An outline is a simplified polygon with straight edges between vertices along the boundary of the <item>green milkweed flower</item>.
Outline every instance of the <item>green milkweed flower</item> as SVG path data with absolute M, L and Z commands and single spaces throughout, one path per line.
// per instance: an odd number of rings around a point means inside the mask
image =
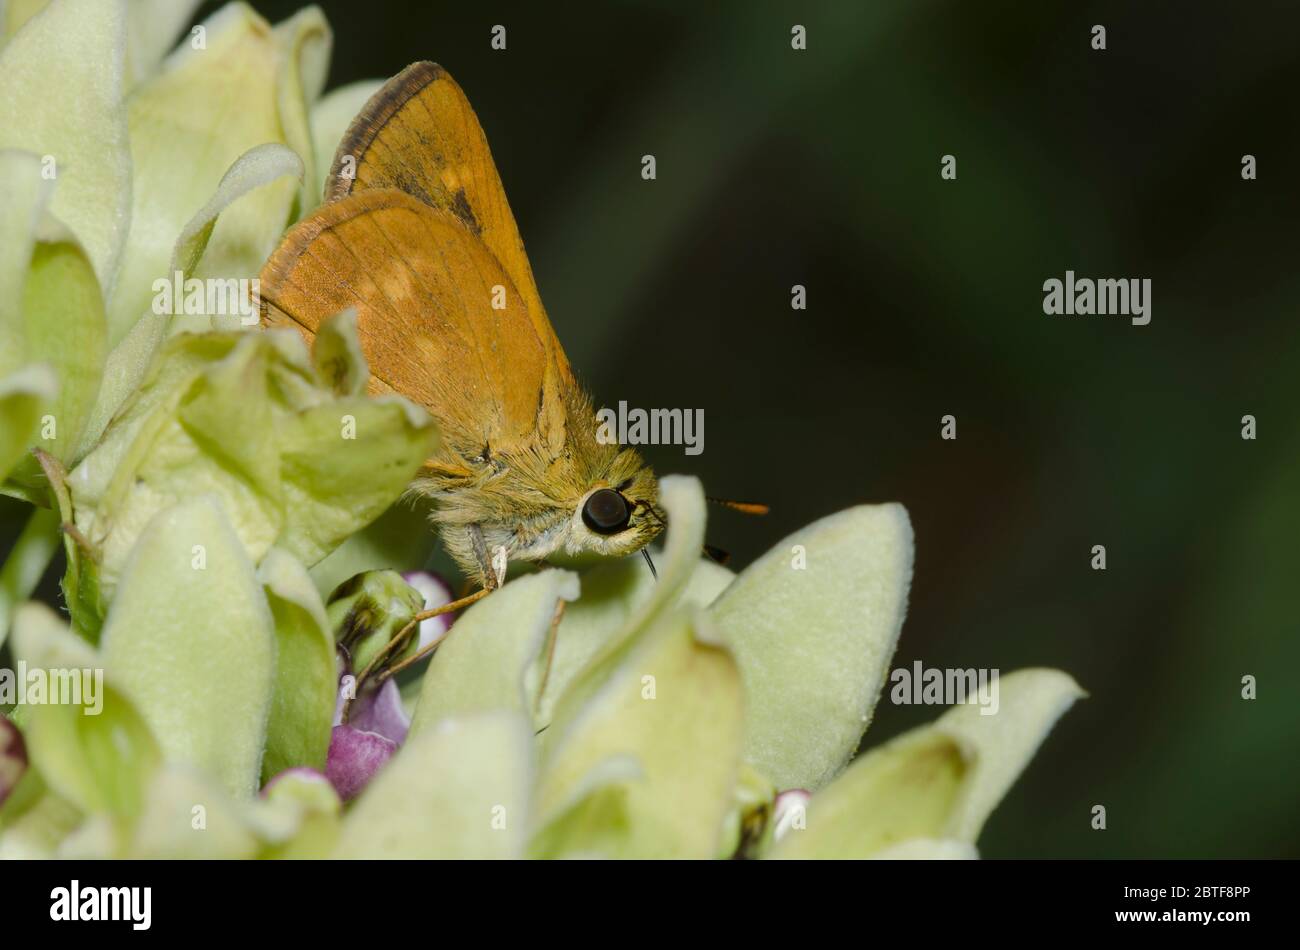
M 274 28 L 243 3 L 231 3 L 196 27 L 168 54 L 199 0 L 17 0 L 0 6 L 0 491 L 49 507 L 47 480 L 29 450 L 35 446 L 68 469 L 84 459 L 145 376 L 168 336 L 183 329 L 210 329 L 212 318 L 155 312 L 156 281 L 173 278 L 253 279 L 285 228 L 318 203 L 328 158 L 360 99 L 375 86 L 361 83 L 321 98 L 333 35 L 319 10 L 311 6 Z M 17 588 L 0 595 L 0 643 L 8 632 L 12 608 L 40 577 L 35 557 L 57 525 L 39 512 L 33 516 L 28 569 Z

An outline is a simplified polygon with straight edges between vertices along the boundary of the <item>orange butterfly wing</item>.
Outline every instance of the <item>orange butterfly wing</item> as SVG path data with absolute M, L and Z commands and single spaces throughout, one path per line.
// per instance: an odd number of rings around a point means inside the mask
M 265 323 L 296 326 L 310 338 L 324 318 L 350 305 L 357 309 L 360 342 L 372 370 L 372 390 L 393 390 L 424 406 L 440 423 L 450 448 L 465 459 L 475 456 L 486 446 L 516 446 L 530 434 L 540 434 L 545 450 L 555 458 L 565 447 L 565 394 L 577 384 L 542 306 L 521 239 L 481 127 L 462 91 L 436 63 L 415 63 L 387 82 L 353 120 L 339 147 L 326 186 L 326 203 L 292 229 L 260 274 Z M 505 309 L 491 306 L 497 286 L 505 289 Z
M 544 310 L 519 231 L 481 126 L 463 91 L 442 67 L 432 62 L 418 62 L 407 67 L 375 94 L 350 125 L 339 146 L 325 188 L 325 201 L 332 201 L 372 188 L 395 188 L 455 217 L 492 252 L 521 295 L 538 331 L 565 376 L 571 378 L 569 366 Z
M 546 443 L 563 446 L 564 418 L 553 359 L 521 299 L 495 257 L 454 218 L 394 189 L 370 189 L 325 205 L 293 228 L 263 269 L 260 287 L 267 325 L 295 325 L 312 338 L 325 318 L 349 306 L 356 308 L 359 340 L 379 389 L 395 391 L 426 407 L 441 425 L 449 448 L 465 459 L 480 454 L 485 446 L 512 446 L 539 432 Z M 506 305 L 502 310 L 491 306 L 496 286 L 505 287 Z

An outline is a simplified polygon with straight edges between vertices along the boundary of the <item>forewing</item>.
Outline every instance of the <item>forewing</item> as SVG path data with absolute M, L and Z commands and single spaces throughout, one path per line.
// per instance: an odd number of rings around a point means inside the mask
M 478 454 L 486 446 L 509 447 L 540 431 L 543 441 L 557 448 L 564 443 L 564 408 L 554 359 L 512 283 L 493 254 L 455 217 L 394 189 L 366 189 L 323 206 L 291 230 L 260 274 L 264 322 L 270 325 L 293 323 L 311 339 L 325 318 L 349 306 L 357 308 L 359 342 L 378 383 L 423 405 L 439 421 L 448 446 L 466 459 Z
M 369 101 L 353 121 L 339 146 L 326 186 L 325 200 L 332 201 L 370 189 L 394 188 L 454 217 L 492 252 L 521 296 L 544 344 L 555 353 L 556 365 L 568 376 L 569 367 L 544 310 L 518 230 L 482 128 L 462 90 L 440 65 L 419 61 L 389 80 Z

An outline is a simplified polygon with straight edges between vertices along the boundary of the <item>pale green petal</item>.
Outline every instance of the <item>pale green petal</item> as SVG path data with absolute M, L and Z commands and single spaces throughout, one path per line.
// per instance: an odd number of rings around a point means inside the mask
M 38 224 L 43 217 L 55 183 L 42 177 L 40 157 L 31 153 L 12 149 L 0 149 L 0 378 L 14 371 L 27 362 L 26 331 L 22 308 L 22 295 L 28 272 Z
M 425 565 L 437 542 L 429 521 L 430 502 L 424 497 L 397 502 L 369 525 L 350 535 L 330 554 L 311 568 L 309 572 L 322 596 L 327 597 L 345 580 L 363 571 L 391 569 L 401 572 L 418 569 Z
M 29 805 L 20 809 L 15 801 L 19 793 L 16 789 L 0 812 L 0 860 L 32 859 L 44 860 L 56 857 L 60 843 L 82 822 L 82 814 L 74 805 L 50 791 L 43 789 L 33 794 Z M 39 778 L 34 771 L 29 771 L 21 781 L 39 784 Z
M 234 859 L 251 858 L 259 852 L 261 842 L 248 821 L 246 809 L 230 797 L 228 790 L 204 774 L 183 765 L 170 765 L 160 771 L 149 786 L 144 813 L 136 824 L 124 857 L 150 859 Z
M 37 435 L 43 407 L 58 396 L 58 379 L 47 365 L 32 365 L 0 379 L 0 481 L 23 459 Z
M 285 141 L 302 159 L 305 169 L 300 188 L 298 215 L 303 216 L 321 201 L 321 191 L 315 187 L 318 175 L 312 133 L 307 115 L 320 97 L 327 77 L 333 38 L 328 22 L 318 7 L 310 5 L 274 28 L 279 51 L 280 66 L 277 88 L 278 101 Z
M 226 172 L 216 190 L 202 207 L 185 224 L 172 247 L 168 273 L 190 275 L 203 254 L 218 216 L 227 206 L 260 187 L 285 176 L 302 176 L 302 166 L 296 155 L 286 147 L 272 143 L 264 143 L 241 155 Z M 167 315 L 153 314 L 151 305 L 149 313 L 137 321 L 108 355 L 103 384 L 93 413 L 85 428 L 76 456 L 82 458 L 100 437 L 117 411 L 141 383 L 156 351 L 168 334 L 172 321 Z M 237 323 L 247 318 L 235 317 Z
M 99 443 L 67 476 L 76 525 L 97 549 L 97 555 L 80 573 L 82 584 L 94 581 L 95 595 L 85 603 L 93 607 L 101 597 L 111 597 L 123 564 L 141 531 L 156 513 L 180 500 L 137 478 L 140 469 L 158 455 L 155 447 L 184 441 L 176 416 L 181 401 L 209 365 L 230 356 L 237 338 L 229 336 L 189 335 L 176 338 L 154 364 L 141 388 L 136 390 Z M 161 463 L 155 466 L 164 480 L 170 468 Z M 193 450 L 180 458 L 182 462 L 194 462 Z M 195 487 L 181 480 L 187 492 Z M 210 488 L 210 478 L 203 487 Z
M 729 653 L 714 641 L 703 614 L 692 618 L 683 611 L 666 611 L 632 643 L 589 701 L 568 724 L 560 740 L 547 748 L 536 794 L 540 829 L 560 818 L 569 826 L 562 838 L 543 832 L 557 856 L 567 853 L 599 853 L 614 857 L 647 858 L 707 858 L 719 853 L 739 771 L 743 720 L 742 688 L 738 671 Z M 605 817 L 597 822 L 590 812 L 578 823 L 572 815 L 573 790 L 585 784 L 594 767 L 614 756 L 625 756 L 639 763 L 643 779 L 601 786 L 589 807 Z
M 285 529 L 277 543 L 309 566 L 316 563 L 356 530 L 378 517 L 403 493 L 423 461 L 435 451 L 438 435 L 428 414 L 396 396 L 375 398 L 351 397 L 309 409 L 285 420 L 275 435 L 280 449 L 286 517 Z
M 617 754 L 598 762 L 568 790 L 566 798 L 551 808 L 541 828 L 535 832 L 528 845 L 528 857 L 538 859 L 608 859 L 624 850 L 626 841 L 634 834 L 634 816 L 630 813 L 627 789 L 630 783 L 644 781 L 645 775 L 636 759 L 629 755 Z
M 578 576 L 568 571 L 546 570 L 516 578 L 471 607 L 455 624 L 434 655 L 424 675 L 421 694 L 411 726 L 412 735 L 433 726 L 446 717 L 493 709 L 515 710 L 530 716 L 539 676 L 545 664 L 545 647 L 558 602 L 576 600 L 579 592 Z
M 42 420 L 38 438 L 27 438 L 22 449 L 36 445 L 63 461 L 73 459 L 79 435 L 84 428 L 99 389 L 105 360 L 105 328 L 102 296 L 91 262 L 70 232 L 46 213 L 54 182 L 42 178 L 39 157 L 26 152 L 0 150 L 0 378 L 30 363 L 47 363 L 59 381 L 58 388 L 48 392 L 36 413 Z M 7 473 L 32 496 L 42 495 L 44 480 L 34 459 L 28 457 L 16 471 L 10 472 L 13 463 L 4 464 L 4 450 L 0 447 L 0 477 Z
M 335 153 L 350 123 L 370 98 L 383 84 L 383 80 L 363 80 L 332 90 L 317 102 L 311 112 L 311 124 L 315 175 L 310 180 L 315 200 L 319 201 L 323 197 L 326 178 L 331 168 Z
M 549 724 L 556 702 L 576 676 L 602 648 L 624 631 L 629 618 L 649 601 L 656 588 L 656 582 L 642 558 L 638 555 L 602 562 L 582 573 L 582 597 L 567 607 L 561 622 L 546 683 L 537 710 L 538 727 Z M 706 559 L 700 559 L 680 597 L 682 603 L 705 607 L 714 600 L 735 576 L 729 569 Z
M 74 457 L 81 460 L 93 448 L 114 416 L 128 397 L 140 384 L 159 346 L 165 338 L 167 326 L 163 320 L 139 320 L 123 340 L 112 349 L 106 357 L 99 395 L 82 431 Z
M 660 503 L 667 513 L 670 528 L 667 532 L 661 561 L 658 565 L 658 578 L 651 597 L 629 621 L 630 633 L 652 621 L 657 614 L 677 603 L 701 561 L 699 554 L 703 544 L 706 516 L 703 490 L 698 478 L 670 474 L 659 481 Z
M 703 558 L 697 564 L 683 595 L 683 602 L 703 607 L 711 605 L 730 585 L 737 575 L 732 570 L 709 559 Z
M 33 17 L 48 5 L 49 0 L 0 0 L 0 46 L 9 37 L 15 33 Z
M 181 270 L 187 274 L 194 270 L 203 256 L 218 218 L 224 210 L 246 195 L 283 177 L 290 176 L 301 179 L 304 173 L 304 167 L 298 155 L 288 147 L 278 143 L 270 142 L 257 145 L 240 155 L 223 175 L 219 184 L 207 201 L 187 222 L 177 238 L 172 257 L 172 268 Z
M 245 549 L 216 501 L 202 495 L 158 514 L 143 531 L 127 563 L 101 636 L 107 674 L 124 688 L 150 724 L 168 760 L 201 766 L 235 797 L 249 797 L 256 791 L 272 695 L 276 644 L 272 616 Z
M 775 845 L 772 857 L 862 858 L 922 837 L 973 844 L 987 817 L 1023 769 L 1060 715 L 1083 693 L 1069 675 L 1053 670 L 1024 670 L 1000 678 L 996 706 L 975 701 L 950 709 L 934 723 L 911 731 L 863 756 L 826 788 L 814 796 L 806 813 L 806 829 L 791 828 Z M 998 709 L 995 714 L 981 715 L 981 708 Z
M 281 859 L 328 858 L 335 847 L 341 827 L 342 804 L 331 783 L 322 775 L 299 770 L 279 776 L 265 791 L 266 807 L 259 816 L 264 839 L 268 837 L 265 829 L 272 810 L 283 812 L 287 809 L 291 817 L 290 834 L 275 841 L 267 841 L 268 847 L 262 851 L 260 857 Z M 281 817 L 278 823 L 285 824 Z
M 1070 675 L 1055 669 L 1025 669 L 998 678 L 996 714 L 983 715 L 992 705 L 983 708 L 975 701 L 951 708 L 932 726 L 935 730 L 951 736 L 966 746 L 973 757 L 973 764 L 960 798 L 945 830 L 945 837 L 974 842 L 988 817 L 1027 765 L 1058 719 L 1080 698 L 1086 695 Z
M 320 597 L 301 563 L 277 548 L 271 548 L 258 568 L 258 577 L 265 589 L 275 624 L 277 644 L 275 683 L 262 770 L 263 783 L 287 767 L 304 766 L 324 770 L 337 688 L 338 673 L 334 642 Z
M 521 714 L 499 711 L 446 720 L 410 739 L 358 799 L 346 816 L 335 856 L 345 858 L 512 858 L 522 856 L 528 824 L 528 789 L 531 783 L 532 730 L 529 719 Z
M 141 530 L 157 512 L 185 498 L 207 493 L 219 497 L 250 557 L 256 564 L 274 542 L 305 565 L 315 564 L 345 538 L 380 515 L 403 493 L 419 466 L 436 447 L 436 431 L 428 414 L 403 399 L 351 397 L 336 401 L 312 368 L 302 338 L 291 331 L 280 332 L 181 334 L 168 340 L 142 385 L 126 403 L 102 439 L 69 476 L 77 526 L 98 550 L 93 572 L 100 598 L 111 599 L 123 564 Z
M 680 600 L 699 564 L 705 525 L 705 501 L 702 487 L 697 478 L 676 475 L 663 477 L 659 482 L 660 502 L 666 512 L 669 526 L 665 546 L 658 564 L 659 576 L 648 596 L 626 615 L 620 626 L 608 636 L 591 635 L 584 642 L 595 647 L 577 673 L 573 672 L 576 657 L 566 659 L 560 671 L 554 699 L 542 721 L 549 724 L 544 741 L 547 746 L 561 741 L 571 721 L 603 685 L 609 675 L 622 661 L 640 634 L 665 610 Z M 579 647 L 584 653 L 590 646 Z
M 246 4 L 232 2 L 204 21 L 206 47 L 198 50 L 187 40 L 163 64 L 159 72 L 136 89 L 129 103 L 131 146 L 135 169 L 131 236 L 116 293 L 111 297 L 109 312 L 110 344 L 116 345 L 140 318 L 151 311 L 155 280 L 169 275 L 174 248 L 186 225 L 209 200 L 233 164 L 254 146 L 284 141 L 277 98 L 278 70 L 277 45 L 271 27 Z M 281 176 L 225 210 L 216 225 L 197 276 L 254 277 L 288 222 L 298 184 Z
M 60 382 L 58 395 L 43 406 L 42 436 L 34 444 L 64 463 L 73 462 L 81 434 L 91 414 L 99 391 L 107 354 L 106 327 L 102 297 L 90 260 L 75 242 L 39 242 L 35 245 L 22 298 L 28 358 L 52 366 Z M 25 482 L 44 481 L 33 459 L 19 475 Z
M 245 859 L 255 857 L 324 857 L 337 829 L 340 802 L 326 779 L 313 773 L 282 776 L 264 798 L 249 801 L 237 800 L 207 775 L 189 766 L 170 763 L 159 770 L 146 788 L 145 807 L 134 821 L 122 823 L 93 817 L 60 843 L 58 857 L 86 859 Z
M 127 0 L 126 71 L 128 88 L 149 76 L 158 66 L 163 57 L 174 45 L 183 28 L 188 25 L 201 0 Z
M 14 654 L 29 670 L 42 669 L 79 693 L 80 703 L 42 703 L 22 707 L 23 725 L 32 766 L 55 792 L 85 812 L 104 812 L 128 816 L 138 814 L 143 806 L 144 789 L 160 760 L 159 747 L 146 722 L 127 697 L 109 681 L 95 652 L 44 605 L 28 604 L 18 609 L 14 629 Z
M 724 824 L 722 845 L 717 856 L 724 859 L 733 857 L 750 858 L 758 856 L 770 845 L 773 833 L 774 808 L 777 790 L 768 779 L 747 763 L 743 763 L 733 791 L 732 802 Z
M 99 668 L 101 664 L 98 655 L 92 646 L 70 632 L 67 626 L 52 609 L 43 604 L 32 602 L 21 605 L 16 612 L 13 645 L 15 659 L 24 662 L 33 668 L 49 669 L 62 668 Z
M 229 521 L 255 564 L 277 539 L 285 520 L 276 449 L 276 437 L 266 383 L 267 348 L 258 336 L 242 333 L 229 353 L 209 365 L 187 384 L 170 392 L 167 402 L 146 419 L 147 430 L 134 441 L 114 473 L 111 493 L 97 513 L 84 510 L 91 497 L 79 494 L 81 466 L 71 476 L 78 524 L 91 541 L 102 546 L 98 569 L 103 596 L 112 599 L 120 574 L 141 530 L 160 511 L 184 499 L 208 493 L 220 498 Z M 115 444 L 108 440 L 86 459 L 102 466 L 95 453 L 110 453 Z
M 905 508 L 897 504 L 856 507 L 820 520 L 784 539 L 738 576 L 709 611 L 735 656 L 745 682 L 747 707 L 746 758 L 781 789 L 822 787 L 842 768 L 855 751 L 877 701 L 904 617 L 913 559 L 912 531 Z
M 125 40 L 124 0 L 55 0 L 0 49 L 0 148 L 18 148 L 54 158 L 57 186 L 50 200 L 50 211 L 71 229 L 88 253 L 101 287 L 108 291 L 113 286 L 119 255 L 130 223 L 132 175 L 125 108 L 122 101 Z
M 969 766 L 958 741 L 925 728 L 907 733 L 861 757 L 837 779 L 813 797 L 806 810 L 806 828 L 795 823 L 774 846 L 769 856 L 776 858 L 862 858 L 912 838 L 939 836 L 953 813 Z
M 361 348 L 357 331 L 357 316 L 355 308 L 349 307 L 322 324 L 314 340 L 311 353 L 313 366 L 319 376 L 336 396 L 357 396 L 364 392 L 369 375 L 369 368 Z

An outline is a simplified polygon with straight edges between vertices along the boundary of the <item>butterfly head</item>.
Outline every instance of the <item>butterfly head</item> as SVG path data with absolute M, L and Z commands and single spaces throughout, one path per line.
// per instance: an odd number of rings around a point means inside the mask
M 652 471 L 632 451 L 621 452 L 610 478 L 593 485 L 581 498 L 573 515 L 573 534 L 582 549 L 609 556 L 621 556 L 635 553 L 660 534 L 666 526 L 666 514 L 659 505 L 657 480 Z

